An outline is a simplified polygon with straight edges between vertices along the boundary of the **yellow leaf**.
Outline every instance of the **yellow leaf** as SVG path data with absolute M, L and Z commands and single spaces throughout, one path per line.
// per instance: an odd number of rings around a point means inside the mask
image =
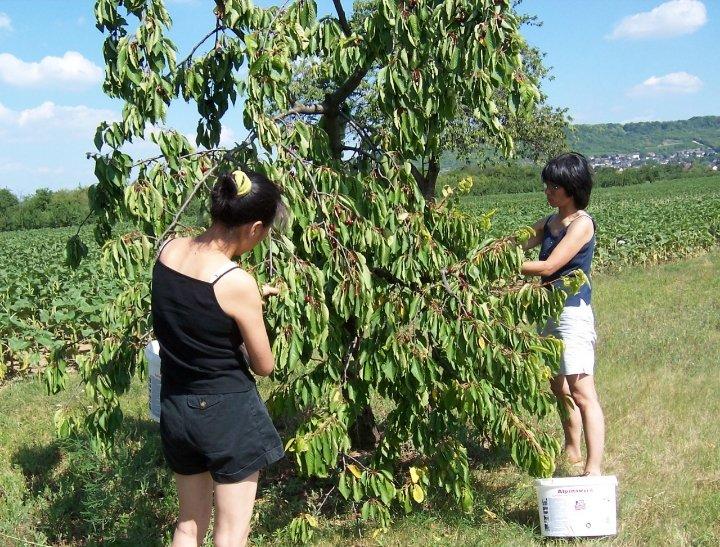
M 311 527 L 316 528 L 319 526 L 317 518 L 313 515 L 307 514 L 306 516 L 306 520 L 307 520 Z
M 361 478 L 362 474 L 362 473 L 358 468 L 358 467 L 353 464 L 349 464 L 348 466 L 347 464 L 347 468 L 357 479 Z
M 418 470 L 414 467 L 410 467 L 410 473 L 412 482 L 416 484 L 419 480 L 420 478 Z
M 425 498 L 425 494 L 422 488 L 419 484 L 415 484 L 413 487 L 412 494 L 413 498 L 417 503 L 421 503 L 423 502 Z
M 491 519 L 493 520 L 497 520 L 498 519 L 497 514 L 496 514 L 492 511 L 486 508 L 483 509 L 483 510 L 486 515 Z

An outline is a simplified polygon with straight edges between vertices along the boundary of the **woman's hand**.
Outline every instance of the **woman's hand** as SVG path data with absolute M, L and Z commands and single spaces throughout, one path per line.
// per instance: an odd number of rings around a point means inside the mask
M 268 284 L 263 284 L 261 291 L 262 298 L 265 299 L 271 296 L 276 296 L 280 294 L 280 289 Z

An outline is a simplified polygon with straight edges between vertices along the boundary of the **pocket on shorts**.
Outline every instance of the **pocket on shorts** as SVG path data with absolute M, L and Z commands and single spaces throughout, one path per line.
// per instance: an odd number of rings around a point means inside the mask
M 187 395 L 187 406 L 193 409 L 203 410 L 207 410 L 223 403 L 227 394 L 209 394 L 205 395 Z
M 251 391 L 235 393 L 199 395 L 189 395 L 187 399 L 187 414 L 193 442 L 200 451 L 206 454 L 227 452 L 235 442 L 238 436 L 246 435 L 252 427 L 255 418 L 247 412 L 248 406 L 242 402 L 250 399 Z

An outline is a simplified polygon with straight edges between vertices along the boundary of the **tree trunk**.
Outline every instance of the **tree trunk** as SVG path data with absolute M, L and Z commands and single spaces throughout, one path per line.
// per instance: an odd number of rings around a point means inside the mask
M 349 434 L 351 441 L 351 445 L 354 449 L 367 450 L 371 450 L 375 448 L 380 439 L 380 433 L 371 407 L 367 404 L 363 409 L 349 429 Z
M 427 174 L 423 173 L 413 165 L 412 170 L 413 175 L 424 197 L 427 202 L 434 202 L 435 198 L 436 184 L 440 168 L 438 158 L 431 156 L 429 162 Z
M 428 167 L 428 171 L 425 177 L 425 185 L 422 189 L 422 193 L 426 200 L 430 202 L 434 201 L 436 193 L 436 184 L 440 168 L 439 162 L 437 158 L 431 156 Z

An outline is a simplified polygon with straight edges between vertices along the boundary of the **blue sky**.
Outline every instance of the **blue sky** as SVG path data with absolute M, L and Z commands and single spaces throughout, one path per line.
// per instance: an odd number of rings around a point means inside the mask
M 542 27 L 526 27 L 523 32 L 529 42 L 546 52 L 546 64 L 552 67 L 553 80 L 543 84 L 552 105 L 566 107 L 576 123 L 589 123 L 684 119 L 695 115 L 720 115 L 720 72 L 716 67 L 720 52 L 720 3 L 715 0 L 581 0 L 525 0 L 519 10 L 539 16 Z M 0 185 L 20 195 L 29 195 L 39 187 L 70 188 L 93 183 L 92 162 L 85 159 L 85 152 L 93 150 L 92 139 L 98 121 L 118 118 L 121 104 L 104 96 L 101 90 L 102 70 L 102 36 L 94 26 L 91 0 L 0 0 Z M 166 0 L 174 21 L 172 36 L 182 57 L 213 24 L 212 0 Z M 192 135 L 197 121 L 189 107 L 181 105 L 172 108 L 167 124 Z M 222 140 L 227 144 L 244 135 L 239 112 L 226 115 Z M 139 156 L 151 152 L 149 144 L 136 144 L 130 152 Z M 330 13 L 332 4 L 329 0 L 320 0 L 319 12 Z M 343 0 L 348 12 L 351 1 Z

